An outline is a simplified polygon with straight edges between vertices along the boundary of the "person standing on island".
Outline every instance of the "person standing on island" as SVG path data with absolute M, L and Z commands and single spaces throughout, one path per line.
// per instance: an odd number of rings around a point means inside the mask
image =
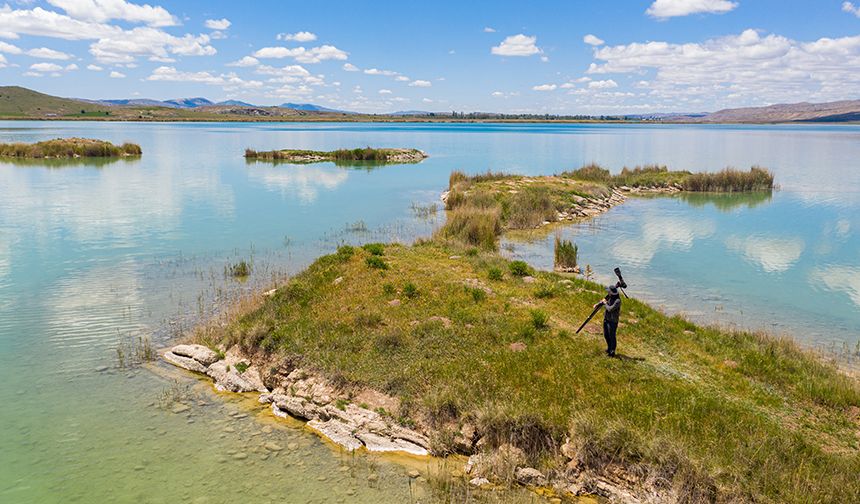
M 606 287 L 607 293 L 606 297 L 594 305 L 593 309 L 603 304 L 605 308 L 604 314 L 603 331 L 605 340 L 607 344 L 607 350 L 606 352 L 609 357 L 614 357 L 616 348 L 616 333 L 620 317 L 621 301 L 617 285 L 610 285 Z

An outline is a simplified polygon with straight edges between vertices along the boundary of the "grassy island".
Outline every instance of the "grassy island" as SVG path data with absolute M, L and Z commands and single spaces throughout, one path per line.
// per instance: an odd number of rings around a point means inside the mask
M 377 244 L 362 249 L 345 246 L 319 260 L 227 327 L 205 335 L 206 342 L 239 346 L 262 362 L 265 370 L 310 368 L 343 387 L 371 387 L 397 398 L 398 408 L 383 413 L 405 425 L 427 432 L 437 454 L 460 452 L 485 454 L 484 475 L 496 481 L 511 481 L 515 464 L 537 468 L 551 481 L 584 481 L 581 491 L 588 492 L 590 480 L 624 473 L 632 492 L 666 492 L 685 502 L 857 502 L 860 496 L 860 389 L 857 382 L 787 341 L 759 335 L 697 326 L 679 317 L 669 317 L 636 300 L 624 300 L 620 337 L 620 359 L 606 358 L 598 321 L 577 336 L 574 330 L 604 293 L 600 285 L 551 273 L 537 272 L 492 253 L 436 240 L 410 246 Z
M 488 173 L 469 176 L 461 172 L 453 172 L 449 179 L 449 188 L 444 198 L 448 212 L 447 222 L 436 234 L 446 238 L 454 238 L 466 243 L 486 249 L 495 249 L 497 237 L 505 230 L 533 229 L 547 223 L 591 217 L 603 212 L 624 200 L 624 194 L 637 193 L 673 193 L 677 192 L 698 193 L 744 193 L 758 191 L 769 192 L 774 186 L 774 177 L 769 171 L 755 166 L 747 172 L 729 169 L 714 173 L 693 173 L 686 171 L 670 171 L 664 166 L 637 167 L 633 169 L 624 168 L 618 175 L 611 175 L 607 169 L 591 164 L 576 170 L 550 176 L 525 176 L 500 173 Z
M 118 146 L 109 142 L 100 140 L 80 138 L 66 138 L 39 142 L 30 144 L 22 143 L 14 143 L 0 144 L 0 157 L 22 158 L 29 159 L 57 159 L 84 158 L 88 157 L 97 158 L 139 156 L 143 153 L 139 145 L 127 142 Z
M 312 163 L 329 161 L 338 162 L 366 162 L 389 163 L 412 163 L 419 162 L 429 156 L 422 151 L 417 149 L 385 148 L 367 148 L 343 149 L 331 151 L 297 150 L 288 149 L 269 151 L 258 151 L 246 148 L 245 158 L 254 160 L 281 161 L 293 163 Z

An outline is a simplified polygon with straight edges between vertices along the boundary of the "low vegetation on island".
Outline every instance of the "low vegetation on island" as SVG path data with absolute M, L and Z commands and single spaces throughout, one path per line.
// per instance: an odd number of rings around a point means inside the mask
M 84 158 L 99 158 L 140 156 L 142 151 L 139 145 L 131 143 L 125 143 L 121 145 L 116 145 L 106 141 L 82 138 L 60 138 L 52 140 L 32 143 L 10 143 L 0 144 L 0 157 L 28 159 L 61 159 Z
M 343 162 L 407 163 L 419 162 L 428 157 L 423 151 L 416 149 L 388 148 L 378 148 L 367 147 L 352 149 L 340 149 L 332 151 L 298 150 L 289 149 L 268 151 L 258 151 L 251 149 L 246 149 L 245 158 L 250 160 L 281 161 L 292 163 L 311 163 L 331 161 L 336 163 Z
M 576 170 L 548 176 L 527 176 L 488 172 L 470 176 L 458 171 L 453 172 L 449 179 L 449 186 L 444 198 L 448 215 L 445 225 L 437 231 L 437 236 L 452 238 L 485 249 L 495 249 L 499 235 L 504 231 L 533 229 L 549 223 L 594 216 L 625 200 L 625 194 L 648 192 L 662 193 L 689 192 L 733 193 L 771 190 L 774 186 L 774 176 L 764 168 L 754 167 L 747 171 L 728 169 L 714 173 L 693 173 L 686 171 L 669 171 L 666 167 L 656 166 L 625 168 L 617 175 L 613 175 L 605 168 L 592 164 Z
M 433 240 L 409 246 L 376 244 L 363 248 L 344 247 L 320 259 L 226 327 L 214 327 L 198 336 L 208 345 L 238 346 L 245 355 L 254 356 L 263 372 L 282 376 L 301 366 L 327 378 L 349 397 L 349 391 L 369 387 L 395 398 L 397 406 L 381 413 L 402 425 L 426 433 L 435 454 L 471 453 L 468 478 L 481 477 L 501 484 L 539 473 L 529 484 L 551 487 L 556 495 L 606 493 L 598 482 L 607 481 L 641 498 L 657 496 L 679 502 L 810 502 L 854 502 L 860 499 L 860 486 L 855 478 L 860 468 L 860 391 L 858 383 L 789 342 L 756 334 L 700 327 L 678 317 L 667 316 L 634 299 L 623 301 L 620 359 L 606 359 L 598 320 L 576 335 L 577 325 L 605 293 L 600 285 L 559 274 L 533 271 L 528 265 L 451 241 Z

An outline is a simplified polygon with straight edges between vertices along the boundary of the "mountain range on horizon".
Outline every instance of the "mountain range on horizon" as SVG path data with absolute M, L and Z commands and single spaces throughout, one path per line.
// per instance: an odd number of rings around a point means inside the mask
M 362 115 L 358 112 L 340 110 L 309 103 L 285 103 L 275 106 L 260 106 L 237 100 L 214 102 L 204 97 L 194 97 L 159 100 L 141 98 L 96 100 L 56 97 L 18 86 L 0 86 L 0 117 L 11 118 L 34 118 L 79 116 L 90 117 L 108 116 L 117 117 L 144 118 L 132 109 L 139 106 L 151 110 L 167 110 L 186 111 L 190 118 L 198 117 L 203 120 L 202 113 L 251 117 L 286 117 L 303 113 L 317 114 Z M 860 122 L 860 100 L 843 100 L 834 102 L 818 103 L 805 102 L 718 110 L 714 112 L 631 114 L 619 114 L 612 117 L 652 122 L 731 123 L 826 122 Z M 435 115 L 441 119 L 447 118 L 448 112 L 432 112 L 416 110 L 406 110 L 377 115 L 393 117 L 415 117 Z M 471 118 L 485 121 L 506 116 L 489 112 L 474 114 Z M 555 115 L 547 117 L 572 117 Z M 116 110 L 116 114 L 110 114 L 112 109 Z M 599 118 L 603 116 L 581 116 Z

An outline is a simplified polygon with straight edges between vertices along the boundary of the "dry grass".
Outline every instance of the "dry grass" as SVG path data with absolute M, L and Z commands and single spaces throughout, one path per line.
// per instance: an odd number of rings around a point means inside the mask
M 79 138 L 68 138 L 66 139 L 57 139 L 30 144 L 20 143 L 0 144 L 0 157 L 29 158 L 37 159 L 46 158 L 111 157 L 139 156 L 143 153 L 139 145 L 126 142 L 119 147 L 107 141 Z

